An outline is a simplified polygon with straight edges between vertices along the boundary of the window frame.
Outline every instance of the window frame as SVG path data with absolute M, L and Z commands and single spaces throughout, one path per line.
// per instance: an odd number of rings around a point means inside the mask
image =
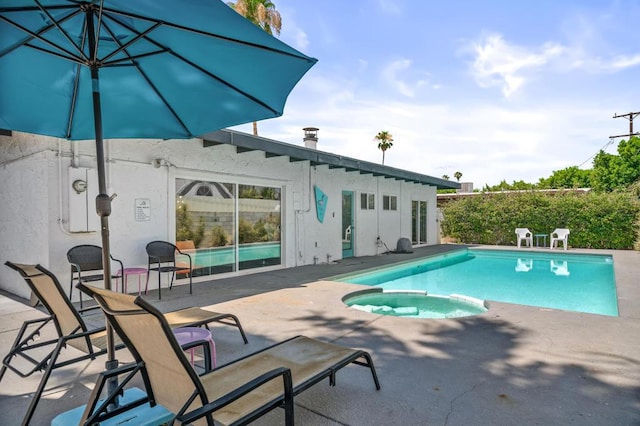
M 395 195 L 383 195 L 382 207 L 384 211 L 396 211 L 398 210 L 397 205 L 397 198 L 399 198 Z

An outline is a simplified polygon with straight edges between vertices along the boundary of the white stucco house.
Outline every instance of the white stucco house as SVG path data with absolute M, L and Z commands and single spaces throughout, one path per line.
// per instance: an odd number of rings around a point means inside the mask
M 316 150 L 317 129 L 305 128 L 304 147 L 228 130 L 217 131 L 191 140 L 105 140 L 105 150 L 108 193 L 114 195 L 110 225 L 111 253 L 128 267 L 147 267 L 146 243 L 155 240 L 175 242 L 189 239 L 197 249 L 193 259 L 199 269 L 194 282 L 262 270 L 336 261 L 351 256 L 375 255 L 396 247 L 399 238 L 409 238 L 414 246 L 437 244 L 439 240 L 436 204 L 436 189 L 459 189 L 459 183 Z M 0 262 L 41 263 L 55 273 L 65 288 L 69 286 L 70 266 L 65 254 L 71 247 L 82 244 L 100 245 L 99 219 L 95 212 L 97 188 L 95 145 L 89 141 L 77 142 L 23 133 L 2 131 L 0 138 Z M 0 270 L 0 289 L 24 297 L 30 296 L 26 285 L 14 271 L 2 266 Z

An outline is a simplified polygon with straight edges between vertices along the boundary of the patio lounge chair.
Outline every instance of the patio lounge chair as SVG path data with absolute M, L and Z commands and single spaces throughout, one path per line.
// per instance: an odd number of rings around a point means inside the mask
M 524 241 L 526 245 L 526 246 L 531 247 L 533 246 L 533 239 L 532 234 L 528 228 L 517 228 L 516 227 L 515 232 L 517 236 L 517 247 L 520 248 L 521 246 L 521 242 Z
M 559 242 L 562 242 L 564 250 L 568 250 L 568 237 L 570 233 L 570 230 L 565 228 L 557 228 L 550 234 L 550 249 L 556 248 Z
M 175 421 L 179 423 L 214 424 L 214 420 L 223 424 L 245 424 L 254 420 L 276 407 L 285 404 L 285 420 L 287 425 L 293 425 L 293 397 L 326 378 L 334 386 L 337 371 L 352 363 L 370 368 L 376 388 L 380 388 L 376 372 L 369 354 L 364 351 L 340 346 L 301 336 L 294 337 L 198 376 L 184 353 L 180 348 L 163 315 L 150 304 L 140 297 L 122 294 L 80 284 L 79 288 L 94 298 L 103 309 L 110 323 L 130 350 L 137 365 L 136 370 L 141 373 L 151 405 L 160 404 L 175 414 Z M 83 419 L 93 415 L 101 415 L 104 411 L 101 406 L 94 410 L 99 395 L 94 395 L 87 406 Z M 292 383 L 287 384 L 290 373 Z
M 3 358 L 0 370 L 0 383 L 7 369 L 24 378 L 38 371 L 44 372 L 39 385 L 33 396 L 23 421 L 25 425 L 30 423 L 48 380 L 53 370 L 73 363 L 95 358 L 106 353 L 106 336 L 105 327 L 92 329 L 87 326 L 80 313 L 100 308 L 98 306 L 77 310 L 70 301 L 55 275 L 40 265 L 28 265 L 6 262 L 6 265 L 20 273 L 34 294 L 49 313 L 47 317 L 25 321 L 21 327 L 7 355 Z M 212 321 L 237 327 L 245 343 L 249 342 L 237 317 L 231 314 L 214 312 L 199 308 L 188 308 L 165 314 L 165 318 L 172 328 L 190 326 L 195 327 L 208 326 Z M 50 324 L 54 325 L 58 337 L 46 340 L 37 340 L 44 327 Z M 72 358 L 66 357 L 64 361 L 58 361 L 58 357 L 68 345 L 79 350 L 83 353 Z M 125 347 L 121 343 L 118 348 Z

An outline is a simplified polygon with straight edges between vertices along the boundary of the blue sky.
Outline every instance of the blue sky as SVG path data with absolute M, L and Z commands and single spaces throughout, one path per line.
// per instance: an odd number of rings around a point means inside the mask
M 394 146 L 387 152 L 384 164 L 438 177 L 461 171 L 463 182 L 473 182 L 475 188 L 518 180 L 534 182 L 570 165 L 591 168 L 591 157 L 602 149 L 615 154 L 618 140 L 610 144 L 609 136 L 628 133 L 629 121 L 612 115 L 640 111 L 640 41 L 634 28 L 640 20 L 640 0 L 608 0 L 470 1 L 370 0 L 347 1 L 273 0 L 282 17 L 283 25 L 280 39 L 319 61 L 291 92 L 282 117 L 259 122 L 259 135 L 302 146 L 303 126 L 319 127 L 319 149 L 380 164 L 382 156 L 373 137 L 383 129 L 394 135 Z M 251 124 L 233 128 L 250 133 Z M 640 131 L 640 116 L 634 124 L 634 131 Z

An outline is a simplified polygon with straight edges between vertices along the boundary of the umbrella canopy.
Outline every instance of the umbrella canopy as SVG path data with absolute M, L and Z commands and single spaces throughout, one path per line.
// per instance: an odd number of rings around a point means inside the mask
M 94 139 L 94 112 L 92 106 L 92 95 L 96 81 L 91 72 L 92 68 L 99 69 L 99 85 L 103 135 L 107 138 L 189 138 L 222 128 L 281 115 L 288 95 L 298 81 L 316 61 L 281 42 L 240 16 L 225 4 L 217 0 L 193 0 L 176 2 L 171 0 L 117 0 L 91 1 L 61 0 L 1 0 L 0 9 L 0 128 L 76 140 Z
M 111 200 L 106 190 L 103 138 L 189 138 L 222 128 L 281 115 L 289 92 L 316 61 L 274 38 L 217 0 L 0 0 L 0 128 L 76 140 L 95 139 L 99 190 L 96 206 L 101 222 L 105 287 L 110 290 L 109 233 L 108 217 L 111 211 Z M 113 332 L 108 328 L 109 368 L 114 367 Z

